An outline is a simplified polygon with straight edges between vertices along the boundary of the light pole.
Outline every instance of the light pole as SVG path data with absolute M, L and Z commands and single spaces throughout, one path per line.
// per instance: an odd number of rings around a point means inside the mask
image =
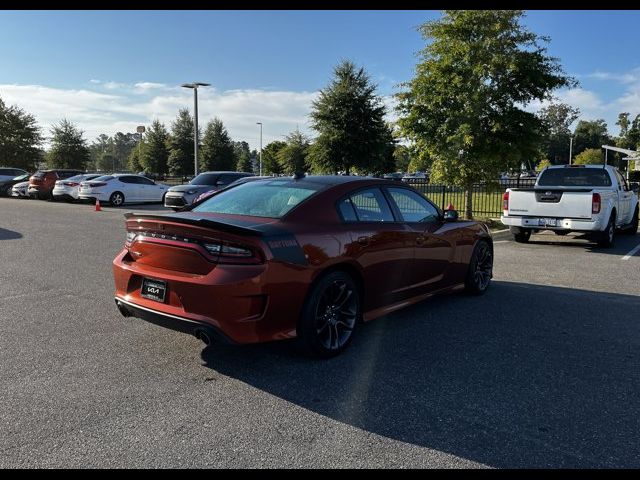
M 256 122 L 256 124 L 260 125 L 260 141 L 259 160 L 259 175 L 262 176 L 262 130 L 263 126 L 262 122 Z
M 569 165 L 573 164 L 572 163 L 572 149 L 573 137 L 570 137 L 570 144 L 569 161 Z
M 191 83 L 187 83 L 180 85 L 185 88 L 189 88 L 193 89 L 194 93 L 194 171 L 196 177 L 198 174 L 198 108 L 197 91 L 198 87 L 203 86 L 210 86 L 211 84 L 199 82 L 195 82 Z

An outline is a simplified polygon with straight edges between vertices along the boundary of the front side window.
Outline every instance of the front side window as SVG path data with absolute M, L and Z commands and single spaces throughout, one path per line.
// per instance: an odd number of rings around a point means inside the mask
M 414 223 L 435 222 L 439 217 L 439 213 L 435 207 L 419 194 L 410 190 L 397 188 L 388 188 L 387 190 L 401 214 L 402 218 L 405 222 Z

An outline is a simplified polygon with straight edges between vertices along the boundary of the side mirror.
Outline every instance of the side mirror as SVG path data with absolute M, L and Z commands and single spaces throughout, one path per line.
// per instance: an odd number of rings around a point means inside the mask
M 640 189 L 640 183 L 636 182 L 631 182 L 629 185 L 630 190 L 636 193 L 638 193 Z
M 447 222 L 454 222 L 458 220 L 459 216 L 458 212 L 455 210 L 445 210 L 444 213 L 444 221 Z

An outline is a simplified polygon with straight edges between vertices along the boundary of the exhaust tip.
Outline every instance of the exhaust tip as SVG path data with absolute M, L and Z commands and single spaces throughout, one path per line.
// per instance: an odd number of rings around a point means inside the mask
M 116 305 L 119 311 L 124 317 L 128 317 L 132 316 L 130 311 L 120 302 L 116 300 Z
M 201 340 L 207 346 L 211 345 L 212 341 L 212 339 L 210 335 L 206 331 L 202 329 L 199 329 L 195 331 L 195 337 Z

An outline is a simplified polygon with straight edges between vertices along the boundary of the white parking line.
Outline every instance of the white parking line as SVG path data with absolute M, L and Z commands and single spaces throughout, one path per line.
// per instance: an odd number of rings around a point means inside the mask
M 497 230 L 490 233 L 494 234 L 501 233 L 509 231 L 508 227 L 507 229 Z
M 492 242 L 495 244 L 502 243 L 508 243 L 511 241 L 509 240 L 500 240 Z
M 640 251 L 640 244 L 639 244 L 630 251 L 623 257 L 622 256 L 622 260 L 627 260 L 631 258 L 633 256 L 639 251 Z

